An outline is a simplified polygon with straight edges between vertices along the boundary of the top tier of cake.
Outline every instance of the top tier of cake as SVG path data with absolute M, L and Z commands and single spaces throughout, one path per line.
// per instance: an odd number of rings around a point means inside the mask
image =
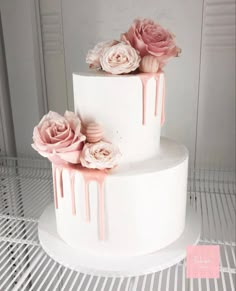
M 165 86 L 164 73 L 128 75 L 114 76 L 114 75 L 97 72 L 88 74 L 81 73 L 73 74 L 74 100 L 75 111 L 79 116 L 84 124 L 91 122 L 95 122 L 101 124 L 104 128 L 106 140 L 111 142 L 119 147 L 122 157 L 120 164 L 131 163 L 150 159 L 158 155 L 160 143 L 160 136 L 161 126 L 164 121 L 164 98 Z

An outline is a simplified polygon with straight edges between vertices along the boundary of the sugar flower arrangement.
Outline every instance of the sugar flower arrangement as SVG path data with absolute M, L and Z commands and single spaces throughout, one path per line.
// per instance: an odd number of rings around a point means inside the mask
M 75 113 L 68 111 L 67 110 L 63 116 L 55 112 L 51 111 L 46 115 L 45 115 L 34 129 L 33 134 L 33 142 L 32 147 L 41 155 L 48 158 L 53 163 L 58 165 L 73 164 L 81 164 L 81 166 L 86 168 L 103 170 L 106 169 L 111 169 L 117 165 L 121 155 L 117 147 L 111 143 L 108 142 L 103 139 L 103 129 L 98 123 L 90 123 L 84 126 L 83 131 L 81 121 Z
M 90 68 L 101 70 L 113 74 L 127 74 L 136 71 L 144 73 L 156 73 L 162 69 L 170 58 L 178 56 L 182 50 L 175 45 L 175 36 L 170 32 L 154 21 L 147 19 L 136 19 L 126 33 L 121 34 L 120 41 L 116 40 L 101 42 L 88 52 L 86 60 Z

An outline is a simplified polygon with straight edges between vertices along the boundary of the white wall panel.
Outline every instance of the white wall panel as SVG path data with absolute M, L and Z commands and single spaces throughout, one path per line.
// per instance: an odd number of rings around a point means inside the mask
M 197 158 L 198 166 L 210 167 L 235 168 L 235 137 L 236 133 L 235 122 L 235 50 L 235 12 L 236 10 L 235 1 L 217 0 L 206 0 L 204 8 L 201 67 L 198 121 Z
M 12 156 L 16 155 L 15 140 L 14 135 L 14 131 L 12 115 L 10 98 L 7 71 L 4 46 L 2 29 L 1 14 L 1 9 L 0 12 L 0 154 L 5 155 Z
M 3 132 L 4 128 L 3 130 L 3 124 L 1 114 L 0 112 L 0 155 L 5 155 L 6 150 L 5 147 L 4 137 Z
M 9 84 L 13 117 L 15 137 L 17 150 L 18 153 L 31 155 L 36 153 L 31 149 L 33 127 L 39 120 L 44 112 L 43 95 L 43 89 L 40 71 L 39 48 L 37 34 L 36 19 L 34 2 L 30 0 L 9 0 L 2 0 L 0 4 L 2 23 L 4 41 Z
M 48 106 L 49 110 L 57 111 L 62 114 L 68 107 L 67 89 L 66 70 L 64 52 L 63 30 L 62 26 L 61 3 L 60 0 L 55 0 L 51 1 L 45 0 L 39 0 L 40 14 L 41 26 L 42 38 L 44 61 L 45 76 L 46 82 L 46 86 L 48 101 Z
M 5 103 L 3 100 L 5 94 L 6 88 L 6 78 L 5 73 L 6 69 L 5 66 L 5 62 L 3 58 L 4 53 L 3 50 L 3 39 L 2 35 L 1 18 L 1 12 L 0 15 L 0 155 L 3 154 L 1 155 L 5 154 L 6 150 L 4 134 L 4 123 L 2 113 L 3 115 L 3 103 Z

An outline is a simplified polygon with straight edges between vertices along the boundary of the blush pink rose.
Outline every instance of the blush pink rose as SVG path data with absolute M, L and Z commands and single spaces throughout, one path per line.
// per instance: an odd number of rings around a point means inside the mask
M 86 58 L 86 63 L 88 63 L 90 68 L 99 69 L 101 68 L 100 59 L 100 58 L 102 54 L 104 49 L 108 47 L 110 47 L 120 42 L 116 41 L 117 40 L 111 40 L 113 41 L 108 41 L 100 42 L 92 49 L 88 51 Z
M 100 58 L 100 61 L 102 69 L 107 72 L 113 74 L 120 74 L 129 73 L 136 70 L 139 66 L 141 59 L 138 52 L 131 46 L 129 44 L 123 43 L 119 43 L 115 45 L 104 49 L 102 54 Z
M 125 33 L 120 36 L 122 40 L 128 43 L 140 52 L 141 57 L 148 55 L 152 55 L 157 57 L 160 67 L 161 68 L 166 64 L 167 60 L 178 55 L 182 51 L 175 45 L 174 35 L 164 28 L 158 24 L 151 20 L 147 19 L 136 19 L 133 23 L 129 30 Z
M 83 167 L 94 169 L 99 169 L 99 170 L 111 168 L 115 167 L 117 165 L 121 155 L 117 147 L 116 148 L 113 144 L 103 141 L 99 141 L 101 142 L 93 143 L 86 143 L 84 146 L 82 151 L 80 160 Z
M 68 163 L 76 164 L 80 163 L 80 156 L 86 137 L 81 134 L 81 124 L 80 120 L 73 112 L 67 111 L 65 112 L 64 117 L 55 112 L 51 111 L 43 117 L 38 125 L 34 128 L 33 135 L 33 142 L 32 147 L 41 155 L 48 158 L 51 162 L 59 164 Z

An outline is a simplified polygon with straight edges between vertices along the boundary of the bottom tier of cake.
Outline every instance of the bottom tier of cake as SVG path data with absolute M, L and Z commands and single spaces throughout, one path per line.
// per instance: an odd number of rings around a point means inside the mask
M 185 225 L 187 183 L 188 151 L 184 146 L 164 138 L 161 141 L 160 154 L 154 159 L 117 169 L 107 174 L 103 173 L 94 176 L 88 172 L 84 174 L 82 168 L 59 168 L 53 165 L 55 195 L 56 220 L 58 234 L 66 243 L 76 249 L 83 250 L 94 255 L 121 256 L 133 256 L 151 253 L 165 247 L 175 241 L 183 232 Z

